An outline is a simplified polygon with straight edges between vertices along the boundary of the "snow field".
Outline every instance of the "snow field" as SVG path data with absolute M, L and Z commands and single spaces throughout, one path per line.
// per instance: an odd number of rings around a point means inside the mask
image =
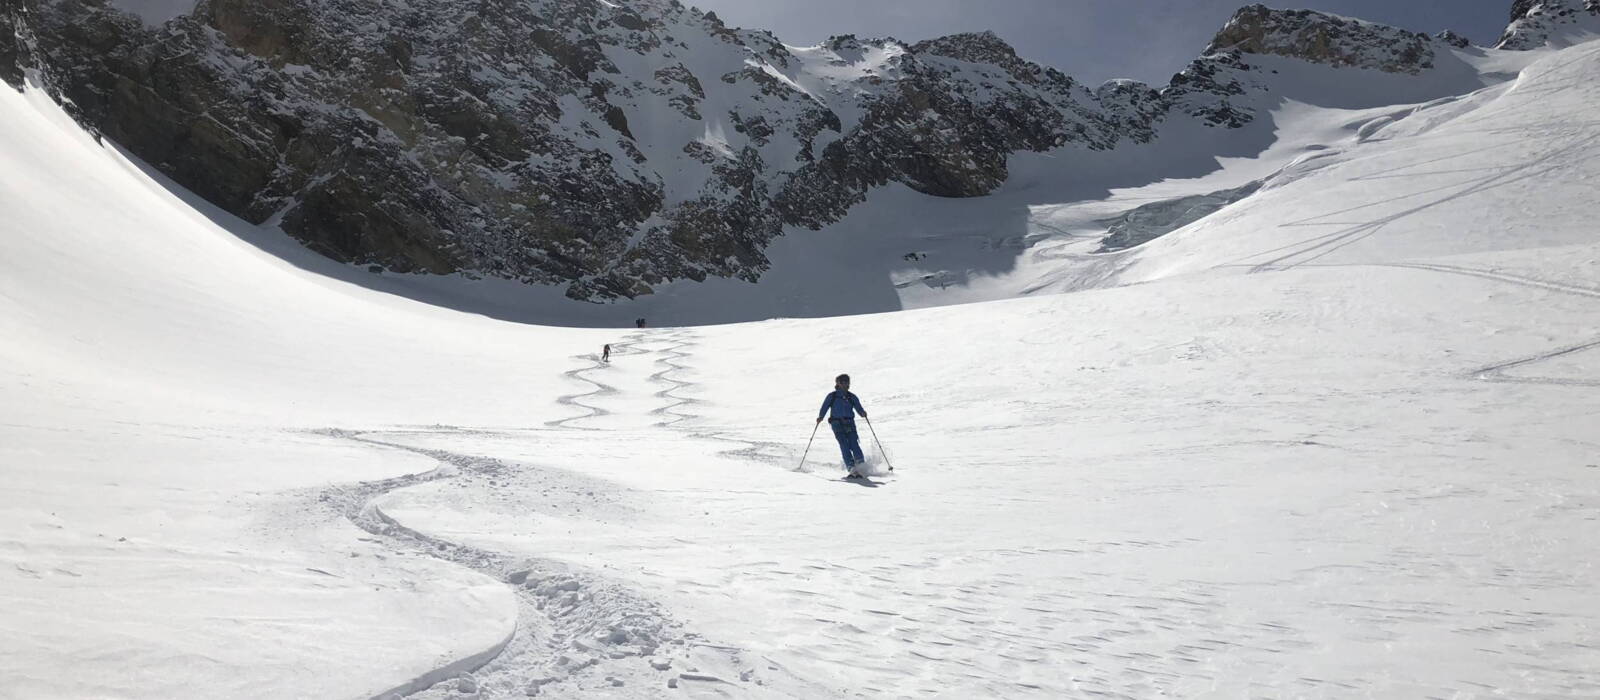
M 1358 147 L 1331 154 L 1316 169 L 1275 184 L 1230 209 L 1228 215 L 1208 218 L 1131 253 L 1131 269 L 1118 279 L 1138 281 L 1222 267 L 1258 272 L 1310 264 L 1372 263 L 1510 249 L 1593 243 L 1593 226 L 1582 203 L 1596 173 L 1595 154 L 1600 147 L 1600 131 L 1592 120 L 1571 119 L 1600 98 L 1600 90 L 1588 78 L 1600 63 L 1600 46 L 1591 44 L 1548 56 L 1529 67 L 1518 80 L 1465 100 L 1419 110 L 1373 133 Z M 1430 118 L 1432 109 L 1444 110 L 1443 119 Z
M 849 317 L 622 331 L 526 326 L 424 305 L 337 278 L 169 192 L 113 149 L 95 144 L 38 93 L 0 89 L 0 210 L 7 212 L 0 262 L 0 476 L 14 492 L 0 514 L 0 696 L 501 697 L 1183 696 L 1590 697 L 1600 693 L 1600 612 L 1592 576 L 1600 477 L 1592 428 L 1600 414 L 1600 246 L 1584 217 L 1593 173 L 1592 73 L 1600 54 L 1590 45 L 1541 54 L 1518 81 L 1453 100 L 1399 107 L 1282 105 L 1279 160 L 1149 186 L 1149 197 L 1187 196 L 1266 177 L 1273 187 L 1113 260 L 1063 250 L 1053 262 L 995 245 L 976 214 L 949 218 L 941 235 L 986 237 L 991 274 L 951 278 L 957 292 L 1023 269 L 1039 289 L 1134 282 L 1080 293 Z M 819 262 L 774 273 L 775 285 L 705 313 L 737 316 L 784 300 L 811 314 L 872 294 L 852 311 L 901 307 L 900 292 L 868 268 L 833 269 L 844 227 L 783 249 Z M 898 469 L 869 483 L 840 482 L 832 436 L 819 429 L 806 472 L 796 468 L 823 392 L 848 371 Z M 1078 237 L 1089 214 L 1044 198 L 1050 182 L 1025 178 L 987 203 L 1008 209 L 1007 226 L 1047 221 Z M 841 278 L 835 298 L 784 296 L 832 269 Z M 862 249 L 889 253 L 907 240 L 883 228 Z M 1142 202 L 1132 188 L 1091 196 Z M 893 220 L 869 206 L 855 222 Z M 1303 138 L 1317 127 L 1346 140 Z
M 1164 284 L 989 305 L 842 319 L 645 332 L 687 346 L 656 357 L 631 353 L 613 363 L 686 364 L 686 438 L 645 432 L 598 450 L 582 436 L 538 431 L 494 436 L 409 434 L 406 442 L 447 450 L 484 450 L 533 463 L 582 450 L 585 474 L 613 482 L 570 510 L 549 501 L 549 487 L 435 488 L 398 492 L 382 506 L 397 519 L 458 542 L 582 563 L 661 599 L 689 625 L 740 643 L 755 679 L 766 662 L 840 693 L 1054 695 L 1080 692 L 1238 695 L 1288 689 L 1307 696 L 1403 696 L 1439 689 L 1581 696 L 1594 682 L 1582 558 L 1592 543 L 1574 536 L 1595 496 L 1584 445 L 1570 442 L 1597 408 L 1586 393 L 1473 380 L 1477 367 L 1543 349 L 1552 337 L 1581 333 L 1592 308 L 1582 295 L 1419 270 L 1373 268 L 1192 281 L 1175 302 Z M 901 456 L 897 476 L 876 490 L 791 475 L 818 394 L 839 370 L 851 371 L 875 424 Z M 712 459 L 700 432 L 769 458 Z M 1023 346 L 1054 362 L 1002 359 Z M 763 442 L 787 431 L 796 435 L 789 449 Z M 1529 307 L 1541 311 L 1512 324 L 1507 316 Z M 651 444 L 648 461 L 628 446 Z

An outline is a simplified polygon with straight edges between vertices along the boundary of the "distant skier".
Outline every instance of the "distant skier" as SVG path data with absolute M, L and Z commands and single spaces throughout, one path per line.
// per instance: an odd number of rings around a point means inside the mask
M 611 352 L 611 347 L 608 343 L 603 346 L 602 358 L 602 362 L 603 362 L 608 364 Z
M 637 328 L 641 328 L 641 329 L 646 327 L 646 320 L 647 319 L 643 318 L 636 319 L 636 324 Z
M 848 374 L 842 374 L 836 377 L 835 390 L 827 395 L 822 404 L 817 420 L 819 424 L 831 409 L 830 425 L 840 446 L 844 461 L 849 473 L 846 478 L 854 479 L 863 477 L 859 470 L 865 462 L 853 416 L 858 413 L 863 418 L 868 417 L 858 397 L 849 391 L 850 381 Z

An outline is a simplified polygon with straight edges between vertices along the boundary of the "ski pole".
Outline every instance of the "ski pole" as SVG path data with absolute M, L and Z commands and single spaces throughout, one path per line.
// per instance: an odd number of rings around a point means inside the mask
M 869 431 L 873 434 L 874 442 L 878 445 L 879 453 L 883 456 L 885 463 L 888 467 L 889 471 L 895 471 L 889 460 L 888 456 L 881 443 L 876 435 L 869 418 L 864 417 L 869 427 Z
M 803 469 L 806 457 L 808 455 L 810 446 L 814 440 L 815 435 L 820 425 L 820 420 L 814 427 L 813 432 L 808 440 L 807 445 L 803 453 L 801 462 L 797 467 L 796 471 Z

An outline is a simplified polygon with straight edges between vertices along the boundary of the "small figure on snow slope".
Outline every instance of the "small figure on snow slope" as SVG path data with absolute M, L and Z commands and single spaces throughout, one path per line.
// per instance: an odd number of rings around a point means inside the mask
M 611 348 L 610 344 L 606 344 L 603 346 L 603 350 L 601 358 L 602 362 L 603 362 L 608 364 L 611 352 Z
M 859 438 L 854 419 L 855 413 L 864 418 L 868 417 L 858 397 L 849 391 L 850 379 L 847 374 L 841 374 L 836 379 L 835 390 L 827 395 L 822 404 L 817 423 L 827 417 L 836 438 L 839 443 L 846 467 L 849 471 L 848 478 L 862 478 L 860 470 L 864 463 L 864 456 L 859 443 Z

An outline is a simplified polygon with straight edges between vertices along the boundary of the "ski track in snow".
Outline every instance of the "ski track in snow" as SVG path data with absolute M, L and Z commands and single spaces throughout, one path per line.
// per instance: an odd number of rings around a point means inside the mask
M 1504 282 L 1593 298 L 1600 299 L 1600 290 L 1548 281 L 1539 279 L 1488 270 L 1433 263 L 1390 263 L 1377 266 L 1397 267 L 1436 271 L 1478 277 L 1495 281 Z
M 456 697 L 467 689 L 477 697 L 533 696 L 549 690 L 564 695 L 575 691 L 559 684 L 610 671 L 600 684 L 620 688 L 632 683 L 654 688 L 677 688 L 681 682 L 704 686 L 697 694 L 730 696 L 714 686 L 732 681 L 736 669 L 750 665 L 738 647 L 710 643 L 683 629 L 662 607 L 614 581 L 557 560 L 514 556 L 454 542 L 413 529 L 383 511 L 376 503 L 390 493 L 432 482 L 465 477 L 488 481 L 491 486 L 510 472 L 541 467 L 376 439 L 370 435 L 464 434 L 500 436 L 504 431 L 436 425 L 372 431 L 325 429 L 313 433 L 378 448 L 405 451 L 438 460 L 440 467 L 426 472 L 326 489 L 318 499 L 367 533 L 380 537 L 392 547 L 464 566 L 506 583 L 518 597 L 519 613 L 515 631 L 492 648 L 461 658 L 378 694 L 374 698 L 417 697 Z M 649 376 L 651 382 L 667 385 L 652 395 L 669 402 L 649 412 L 665 418 L 654 425 L 667 428 L 698 416 L 677 411 L 697 400 L 672 394 L 694 383 L 666 376 L 688 368 L 678 363 L 693 345 L 693 331 L 676 329 L 652 338 L 642 331 L 612 344 L 612 358 L 651 353 L 638 347 L 645 342 L 670 342 L 654 362 L 665 367 Z M 613 414 L 581 400 L 617 395 L 617 389 L 586 374 L 609 366 L 595 355 L 572 356 L 592 364 L 563 372 L 564 376 L 594 385 L 591 391 L 557 396 L 556 403 L 583 409 L 586 413 L 545 423 L 557 430 L 603 430 L 573 423 Z M 762 449 L 784 449 L 780 444 L 735 440 L 712 433 L 692 433 L 694 437 L 745 443 L 747 447 L 724 453 L 747 459 L 777 461 Z M 784 673 L 781 666 L 765 658 L 766 673 Z M 700 666 L 719 667 L 726 677 L 700 671 Z M 642 660 L 623 670 L 614 661 Z M 674 660 L 686 670 L 674 670 Z
M 640 658 L 651 662 L 647 671 L 638 668 L 625 682 L 649 682 L 650 687 L 661 687 L 660 679 L 638 679 L 641 674 L 712 684 L 727 681 L 714 674 L 672 671 L 671 661 L 656 660 L 663 647 L 695 660 L 685 666 L 712 665 L 741 666 L 743 650 L 705 642 L 676 623 L 666 611 L 618 583 L 559 561 L 508 555 L 455 542 L 413 529 L 384 512 L 376 503 L 390 493 L 431 482 L 467 477 L 494 482 L 512 470 L 541 467 L 403 444 L 403 436 L 433 434 L 503 436 L 506 431 L 439 425 L 365 431 L 326 429 L 314 433 L 378 448 L 410 452 L 438 460 L 440 468 L 421 473 L 327 489 L 319 498 L 357 526 L 394 547 L 464 566 L 507 583 L 519 598 L 518 628 L 498 645 L 406 681 L 374 697 L 433 697 L 435 688 L 475 688 L 486 696 L 538 694 L 544 687 L 575 679 L 605 660 Z M 783 443 L 736 438 L 720 431 L 695 429 L 686 424 L 703 416 L 683 410 L 701 401 L 677 393 L 696 387 L 696 382 L 671 376 L 691 369 L 682 362 L 692 356 L 696 335 L 690 328 L 635 332 L 612 344 L 612 358 L 653 354 L 659 368 L 647 380 L 662 386 L 651 395 L 665 403 L 648 411 L 659 419 L 653 426 L 679 431 L 688 437 L 741 445 L 719 454 L 806 473 L 813 470 L 785 465 L 791 447 Z M 581 422 L 615 414 L 589 400 L 620 395 L 617 388 L 589 375 L 610 366 L 596 355 L 584 354 L 571 357 L 589 364 L 562 372 L 563 376 L 593 385 L 591 390 L 556 397 L 556 403 L 582 410 L 581 414 L 546 422 L 545 427 L 558 430 L 604 431 Z M 583 641 L 594 638 L 624 640 L 601 648 Z M 767 659 L 768 672 L 782 668 Z M 859 485 L 876 486 L 883 484 L 864 479 Z M 371 436 L 392 435 L 389 441 Z
M 1590 379 L 1510 376 L 1505 374 L 1506 370 L 1522 367 L 1600 347 L 1600 338 L 1587 341 L 1524 357 L 1517 358 L 1493 364 L 1470 372 L 1469 376 L 1476 379 L 1500 382 L 1561 385 L 1595 387 L 1600 385 L 1600 378 Z M 1396 263 L 1385 266 L 1435 271 L 1444 273 L 1470 276 L 1498 282 L 1514 284 L 1600 300 L 1600 290 L 1488 270 L 1441 264 L 1419 263 Z
M 1504 373 L 1508 370 L 1524 367 L 1594 349 L 1600 348 L 1600 337 L 1542 352 L 1501 361 L 1466 372 L 1465 378 L 1497 382 L 1590 387 L 1600 386 L 1600 379 L 1512 376 Z M 1600 289 L 1560 283 L 1536 278 L 1489 270 L 1439 263 L 1406 262 L 1400 263 L 1326 264 L 1312 267 L 1383 267 L 1418 270 L 1465 276 L 1600 300 Z
M 1551 148 L 1541 156 L 1517 165 L 1491 169 L 1491 173 L 1479 179 L 1463 183 L 1453 183 L 1388 199 L 1364 203 L 1358 206 L 1286 223 L 1283 227 L 1345 226 L 1333 232 L 1312 237 L 1299 242 L 1249 256 L 1256 257 L 1278 253 L 1276 257 L 1249 265 L 1251 273 L 1283 271 L 1309 264 L 1376 234 L 1392 224 L 1425 211 L 1436 208 L 1490 189 L 1521 181 L 1534 179 L 1564 169 L 1561 159 L 1581 159 L 1593 157 L 1592 147 L 1600 138 L 1599 134 L 1582 138 L 1572 143 Z M 1447 190 L 1448 194 L 1407 209 L 1369 221 L 1353 224 L 1323 219 Z M 1529 141 L 1545 141 L 1549 139 L 1530 137 Z M 1473 154 L 1469 152 L 1452 157 Z
M 656 392 L 655 397 L 670 400 L 669 404 L 653 410 L 652 414 L 667 417 L 656 426 L 681 429 L 694 438 L 739 444 L 743 447 L 724 450 L 718 454 L 738 459 L 783 467 L 785 458 L 791 457 L 789 444 L 777 442 L 753 440 L 735 437 L 724 431 L 696 430 L 684 427 L 685 423 L 704 417 L 697 414 L 684 412 L 679 409 L 699 403 L 699 399 L 677 396 L 676 391 L 696 388 L 697 383 L 691 380 L 674 378 L 671 374 L 688 371 L 689 367 L 679 362 L 692 356 L 688 350 L 696 345 L 694 333 L 687 329 L 677 329 L 656 339 L 673 344 L 659 351 L 657 363 L 665 368 L 649 376 L 651 381 L 670 385 Z M 810 473 L 803 463 L 795 467 L 784 467 L 792 471 Z
M 672 342 L 671 346 L 660 351 L 660 356 L 655 362 L 665 368 L 650 375 L 650 381 L 669 385 L 653 394 L 657 398 L 671 402 L 651 411 L 651 415 L 658 415 L 666 417 L 657 426 L 668 427 L 699 416 L 694 414 L 684 413 L 677 409 L 695 404 L 697 400 L 692 398 L 675 396 L 674 392 L 695 386 L 692 381 L 680 380 L 667 375 L 688 369 L 676 361 L 689 357 L 687 349 L 694 346 L 693 333 L 687 330 L 678 330 L 660 339 Z
M 504 476 L 507 471 L 527 467 L 498 460 L 414 447 L 367 437 L 361 432 L 326 430 L 320 434 L 373 446 L 421 454 L 453 467 L 329 490 L 322 498 L 357 526 L 399 548 L 465 566 L 507 583 L 517 595 L 519 606 L 518 624 L 512 635 L 493 648 L 452 663 L 374 697 L 423 696 L 436 684 L 460 677 L 471 680 L 456 683 L 503 695 L 534 695 L 544 686 L 572 679 L 605 659 L 652 658 L 665 647 L 681 648 L 695 643 L 695 636 L 683 632 L 658 605 L 642 599 L 620 586 L 561 562 L 510 556 L 438 538 L 405 526 L 373 503 L 384 495 L 400 489 L 464 475 L 490 479 Z M 585 643 L 599 636 L 605 643 Z M 649 670 L 659 674 L 665 671 L 650 665 Z M 650 672 L 635 668 L 635 676 Z
M 577 421 L 611 414 L 606 409 L 584 403 L 580 399 L 605 397 L 616 393 L 616 388 L 584 375 L 590 372 L 604 368 L 607 363 L 593 355 L 577 355 L 573 359 L 586 360 L 592 364 L 563 372 L 563 376 L 591 384 L 595 387 L 592 391 L 563 395 L 556 398 L 557 403 L 585 410 L 587 413 L 547 422 L 546 426 L 560 428 L 572 428 L 584 430 L 593 430 L 580 426 L 568 425 Z M 612 355 L 617 356 L 631 351 L 632 344 L 627 342 L 612 343 L 613 350 Z
M 1496 364 L 1473 371 L 1471 375 L 1474 379 L 1510 383 L 1543 384 L 1591 387 L 1600 387 L 1600 379 L 1587 379 L 1544 377 L 1512 376 L 1503 373 L 1507 370 L 1547 361 L 1600 347 L 1600 338 L 1590 341 Z

